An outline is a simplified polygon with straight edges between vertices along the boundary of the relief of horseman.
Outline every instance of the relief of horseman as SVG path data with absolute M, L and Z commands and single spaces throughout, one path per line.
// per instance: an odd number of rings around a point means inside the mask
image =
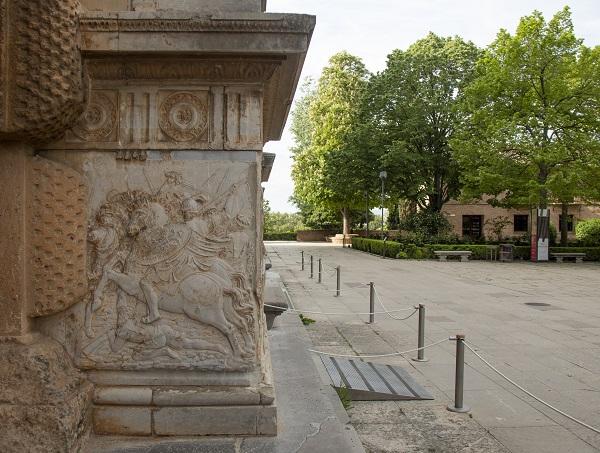
M 148 315 L 142 319 L 142 323 L 151 324 L 161 318 L 160 310 L 172 313 L 183 314 L 194 320 L 213 326 L 227 338 L 234 355 L 244 357 L 252 356 L 254 345 L 248 334 L 252 308 L 247 301 L 247 292 L 243 287 L 243 280 L 234 283 L 235 279 L 233 269 L 218 257 L 220 243 L 205 239 L 186 224 L 171 224 L 163 206 L 157 203 L 146 201 L 132 213 L 126 226 L 126 234 L 131 244 L 129 253 L 122 268 L 111 261 L 105 265 L 101 281 L 113 281 L 122 293 L 119 297 L 127 295 L 145 303 Z M 98 285 L 92 306 L 95 310 L 100 307 L 102 286 Z

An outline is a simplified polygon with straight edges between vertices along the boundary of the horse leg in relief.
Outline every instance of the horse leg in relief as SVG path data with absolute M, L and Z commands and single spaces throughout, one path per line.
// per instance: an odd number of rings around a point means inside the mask
M 145 300 L 147 305 L 148 315 L 142 319 L 142 322 L 148 324 L 153 322 L 157 320 L 161 317 L 158 309 L 159 299 L 152 285 L 145 281 L 141 281 L 139 285 L 144 295 Z
M 115 282 L 119 287 L 122 290 L 129 295 L 134 297 L 141 301 L 144 301 L 144 295 L 141 289 L 140 284 L 140 279 L 138 278 L 132 277 L 126 274 L 115 271 L 110 270 L 106 272 L 107 278 Z

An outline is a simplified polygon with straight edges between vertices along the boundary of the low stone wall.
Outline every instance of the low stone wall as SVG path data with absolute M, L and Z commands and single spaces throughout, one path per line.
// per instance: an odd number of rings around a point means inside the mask
M 334 236 L 338 232 L 335 230 L 302 230 L 297 232 L 296 240 L 299 242 L 323 242 L 327 241 L 327 237 Z

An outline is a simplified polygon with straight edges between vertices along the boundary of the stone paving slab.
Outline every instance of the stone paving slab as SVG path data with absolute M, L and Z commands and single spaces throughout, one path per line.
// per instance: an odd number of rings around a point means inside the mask
M 481 354 L 512 378 L 551 403 L 592 425 L 600 423 L 600 350 L 600 306 L 596 291 L 600 284 L 600 264 L 587 262 L 579 266 L 520 262 L 506 263 L 472 261 L 467 263 L 381 259 L 376 256 L 325 244 L 271 243 L 267 248 L 275 266 L 286 271 L 281 277 L 304 289 L 294 295 L 294 302 L 299 308 L 321 311 L 341 310 L 368 311 L 368 293 L 360 285 L 373 280 L 388 309 L 396 309 L 420 303 L 426 304 L 429 321 L 426 327 L 426 344 L 464 332 Z M 358 403 L 348 412 L 366 448 L 373 451 L 498 451 L 554 453 L 600 451 L 600 435 L 585 429 L 540 404 L 504 380 L 467 351 L 466 362 L 465 403 L 473 406 L 472 416 L 448 413 L 444 408 L 453 398 L 454 344 L 447 342 L 426 351 L 427 363 L 412 363 L 409 356 L 370 360 L 410 367 L 423 379 L 418 381 L 436 397 L 435 402 L 413 402 L 416 420 L 420 413 L 446 424 L 455 415 L 474 424 L 468 426 L 485 434 L 480 442 L 470 435 L 435 429 L 422 421 L 410 426 L 414 432 L 402 432 L 404 427 L 381 411 L 380 403 Z M 354 316 L 346 318 L 310 315 L 318 321 L 307 329 L 315 345 L 326 351 L 341 353 L 387 353 L 416 347 L 417 320 L 395 321 L 378 314 L 374 325 L 367 324 L 367 317 Z M 349 290 L 334 302 L 327 294 L 336 285 L 332 279 L 319 285 L 296 265 L 301 250 L 320 258 L 328 265 L 341 265 L 343 288 Z M 448 443 L 429 446 L 418 436 L 448 439 Z M 455 443 L 454 434 L 470 439 L 464 448 Z M 379 417 L 386 429 L 368 429 Z M 526 303 L 549 303 L 544 310 Z

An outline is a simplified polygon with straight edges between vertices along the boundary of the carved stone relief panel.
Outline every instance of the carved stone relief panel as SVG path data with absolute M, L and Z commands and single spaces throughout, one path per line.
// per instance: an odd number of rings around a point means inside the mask
M 84 331 L 81 335 L 77 361 L 80 368 L 123 370 L 156 369 L 185 369 L 239 371 L 253 369 L 257 364 L 257 302 L 254 291 L 256 281 L 254 264 L 249 259 L 256 247 L 256 215 L 250 208 L 256 200 L 250 185 L 256 177 L 256 166 L 248 163 L 227 164 L 204 161 L 156 161 L 149 158 L 143 167 L 108 159 L 106 153 L 94 163 L 94 177 L 101 186 L 104 172 L 113 181 L 112 189 L 95 193 L 92 202 L 88 274 L 91 296 L 87 304 Z
M 51 315 L 63 311 L 81 300 L 87 291 L 86 265 L 87 205 L 87 190 L 81 175 L 72 169 L 61 164 L 39 157 L 33 158 L 31 179 L 32 189 L 30 245 L 31 243 L 31 297 L 33 302 L 29 315 L 34 317 Z
M 252 86 L 236 87 L 213 86 L 207 87 L 197 86 L 184 88 L 152 85 L 141 85 L 135 87 L 123 86 L 117 89 L 94 89 L 88 106 L 77 125 L 67 133 L 65 140 L 51 145 L 47 149 L 114 149 L 118 150 L 177 149 L 202 149 L 261 150 L 263 145 L 262 128 L 262 90 Z
M 159 111 L 158 118 L 161 135 L 159 139 L 162 141 L 169 141 L 193 143 L 204 142 L 208 142 L 209 108 L 209 99 L 208 92 L 196 91 L 161 91 L 159 94 Z
M 226 87 L 225 91 L 226 101 L 226 132 L 225 149 L 254 149 L 259 146 L 262 147 L 262 92 L 257 90 L 249 90 L 246 88 Z

